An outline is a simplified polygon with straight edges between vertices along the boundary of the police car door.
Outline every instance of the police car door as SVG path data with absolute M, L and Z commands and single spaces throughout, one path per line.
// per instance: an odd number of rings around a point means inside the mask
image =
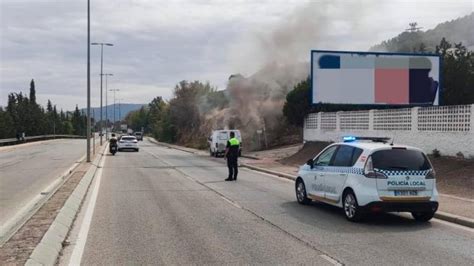
M 325 196 L 328 201 L 335 202 L 339 202 L 341 197 L 344 186 L 349 174 L 353 173 L 357 170 L 352 167 L 355 163 L 362 152 L 362 149 L 347 145 L 338 145 L 338 149 L 335 153 L 334 157 L 329 166 L 328 169 L 330 173 L 324 176 L 324 182 L 326 186 Z
M 315 200 L 319 200 L 324 199 L 325 195 L 326 186 L 324 182 L 324 178 L 330 173 L 327 168 L 330 164 L 337 148 L 337 146 L 331 146 L 322 152 L 314 161 L 314 165 L 312 171 L 313 174 L 312 177 L 310 193 L 310 198 L 312 195 Z

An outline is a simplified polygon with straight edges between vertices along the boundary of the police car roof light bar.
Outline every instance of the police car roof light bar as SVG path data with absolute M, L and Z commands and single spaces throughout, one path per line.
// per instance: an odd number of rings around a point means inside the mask
M 352 142 L 358 140 L 369 140 L 373 142 L 387 143 L 391 138 L 385 137 L 364 137 L 348 136 L 344 136 L 343 138 L 344 142 Z

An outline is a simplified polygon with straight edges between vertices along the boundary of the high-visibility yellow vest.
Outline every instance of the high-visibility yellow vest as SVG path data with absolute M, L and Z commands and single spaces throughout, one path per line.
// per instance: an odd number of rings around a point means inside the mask
M 240 141 L 236 138 L 235 137 L 230 139 L 229 138 L 230 146 L 238 146 L 240 145 Z

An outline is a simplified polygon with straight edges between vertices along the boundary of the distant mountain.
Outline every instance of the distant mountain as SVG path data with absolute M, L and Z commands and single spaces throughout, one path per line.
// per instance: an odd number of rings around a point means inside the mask
M 115 109 L 115 119 L 118 120 L 123 120 L 129 112 L 133 111 L 138 110 L 143 106 L 147 106 L 147 104 L 137 104 L 121 103 L 120 105 L 116 102 Z M 107 111 L 107 116 L 110 122 L 114 120 L 114 105 L 112 104 L 107 106 L 103 106 L 103 118 L 105 121 L 106 115 L 106 109 Z M 96 120 L 100 120 L 100 107 L 92 107 L 91 110 L 91 116 Z M 86 112 L 86 108 L 79 110 L 82 112 Z
M 385 41 L 370 48 L 370 51 L 393 52 L 407 52 L 420 51 L 420 45 L 423 43 L 427 52 L 432 52 L 435 50 L 435 46 L 440 44 L 439 43 L 444 36 L 449 43 L 457 43 L 461 42 L 470 50 L 474 50 L 474 12 L 469 15 L 439 24 L 434 28 L 429 30 L 423 31 L 408 32 L 406 31 L 391 39 Z

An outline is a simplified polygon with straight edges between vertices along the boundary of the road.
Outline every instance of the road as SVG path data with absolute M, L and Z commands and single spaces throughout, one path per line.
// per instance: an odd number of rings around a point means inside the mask
M 77 250 L 80 241 L 86 241 L 80 262 L 84 265 L 151 264 L 327 264 L 335 261 L 351 265 L 384 264 L 471 265 L 474 260 L 474 231 L 435 220 L 425 224 L 418 223 L 410 218 L 391 214 L 371 216 L 365 223 L 351 223 L 346 220 L 340 210 L 320 203 L 304 206 L 297 204 L 294 194 L 294 185 L 291 181 L 241 168 L 238 182 L 223 182 L 228 172 L 221 159 L 214 159 L 154 145 L 147 141 L 143 141 L 140 152 L 121 152 L 114 156 L 107 156 L 98 188 L 97 200 L 89 199 L 94 207 L 90 225 L 85 220 L 77 222 L 75 231 L 89 227 L 87 237 L 71 243 L 70 249 Z M 63 257 L 60 264 L 67 263 L 67 259 Z M 80 213 L 88 212 L 86 207 Z M 69 261 L 76 265 L 79 261 Z
M 47 187 L 85 154 L 86 147 L 85 140 L 71 139 L 61 139 L 57 140 L 45 141 L 15 146 L 0 147 L 0 225 L 3 226 L 6 222 L 17 214 L 20 209 L 37 196 Z

